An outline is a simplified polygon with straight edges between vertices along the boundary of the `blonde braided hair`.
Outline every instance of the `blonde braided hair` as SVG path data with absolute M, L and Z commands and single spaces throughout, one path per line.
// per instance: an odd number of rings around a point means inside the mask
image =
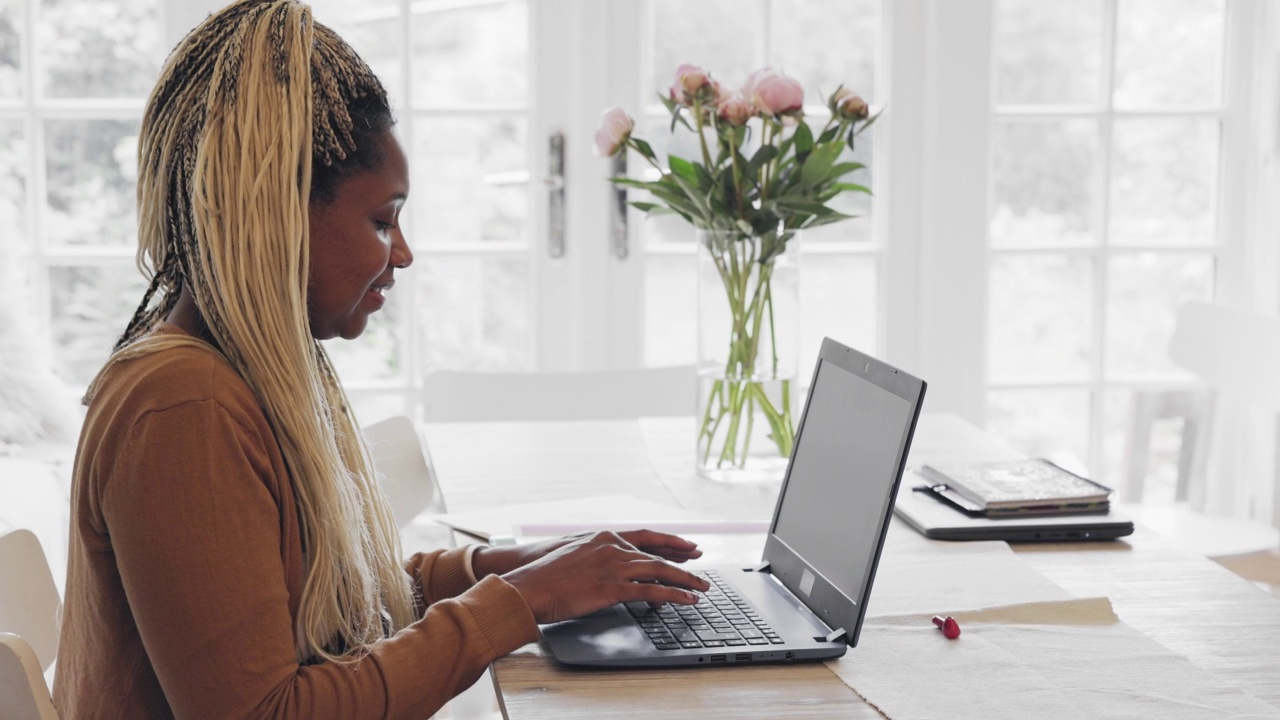
M 272 426 L 292 478 L 301 521 L 306 561 L 306 578 L 295 631 L 298 660 L 353 660 L 370 644 L 406 626 L 416 618 L 410 582 L 402 567 L 397 529 L 356 422 L 324 349 L 311 335 L 308 318 L 309 202 L 332 194 L 333 178 L 358 157 L 357 137 L 367 136 L 368 127 L 355 127 L 351 108 L 371 105 L 385 109 L 386 126 L 391 122 L 384 89 L 363 60 L 331 30 L 313 21 L 309 7 L 294 0 L 239 0 L 199 24 L 173 50 L 148 101 L 139 140 L 139 266 L 150 278 L 148 289 L 108 363 L 200 340 L 148 333 L 171 311 L 184 287 L 191 293 L 218 351 L 255 393 Z

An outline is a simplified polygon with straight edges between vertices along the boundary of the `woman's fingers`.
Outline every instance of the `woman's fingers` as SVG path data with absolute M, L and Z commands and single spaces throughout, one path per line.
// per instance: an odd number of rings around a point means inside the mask
M 675 535 L 644 529 L 619 533 L 619 537 L 642 551 L 677 562 L 683 562 L 701 557 L 703 552 L 698 549 L 696 543 Z
M 703 591 L 709 590 L 709 584 L 705 579 L 676 567 L 662 560 L 656 559 L 644 560 L 640 559 L 626 564 L 625 579 L 635 583 L 656 583 L 688 589 Z
M 552 622 L 589 613 L 619 602 L 640 601 L 687 604 L 696 603 L 697 595 L 690 590 L 705 591 L 709 586 L 705 580 L 635 546 L 632 541 L 653 543 L 646 548 L 661 547 L 684 559 L 692 557 L 697 547 L 679 537 L 646 531 L 621 534 L 605 532 L 574 540 L 503 576 L 521 593 L 540 622 Z

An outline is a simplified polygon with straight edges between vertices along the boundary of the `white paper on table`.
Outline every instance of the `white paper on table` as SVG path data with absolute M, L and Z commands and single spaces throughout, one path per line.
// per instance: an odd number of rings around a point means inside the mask
M 596 530 L 612 530 L 644 528 L 674 533 L 724 533 L 765 532 L 767 524 L 736 521 L 623 495 L 602 496 L 510 505 L 476 512 L 423 516 L 413 522 L 436 522 L 484 540 L 502 536 L 556 536 Z
M 951 615 L 964 611 L 987 607 L 1071 599 L 1072 595 L 1038 572 L 1019 557 L 1002 541 L 947 542 L 928 539 L 895 521 L 890 529 L 867 606 L 868 617 L 917 613 Z
M 890 720 L 926 720 L 977 717 L 993 720 L 1035 718 L 1047 720 L 1158 718 L 1167 719 L 1278 718 L 1280 710 L 1230 687 L 1186 659 L 1117 620 L 1105 598 L 1084 599 L 984 609 L 955 616 L 961 626 L 961 637 L 947 641 L 925 615 L 874 618 L 864 625 L 859 645 L 840 659 L 826 664 L 849 686 Z

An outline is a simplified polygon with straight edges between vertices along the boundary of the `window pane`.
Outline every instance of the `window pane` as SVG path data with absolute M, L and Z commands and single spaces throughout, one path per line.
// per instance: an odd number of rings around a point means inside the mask
M 995 381 L 1036 380 L 1083 380 L 1088 378 L 1092 332 L 1092 262 L 1086 258 L 1043 256 L 997 256 L 991 261 L 988 330 L 988 375 Z
M 1158 255 L 1154 253 L 1119 255 L 1109 261 L 1109 296 L 1107 300 L 1107 336 L 1106 369 L 1109 374 L 1123 376 L 1183 373 L 1168 359 L 1168 347 L 1174 326 L 1178 306 L 1192 300 L 1210 300 L 1213 295 L 1214 258 L 1207 255 Z
M 697 279 L 695 254 L 683 255 L 650 255 L 645 258 L 643 318 L 643 342 L 644 364 L 650 367 L 696 363 L 697 349 Z M 690 229 L 687 236 L 691 242 L 693 234 Z
M 412 240 L 423 245 L 435 242 L 479 242 L 489 240 L 526 240 L 528 236 L 530 186 L 522 181 L 530 166 L 527 150 L 527 123 L 522 117 L 501 118 L 425 118 L 417 120 L 411 169 L 413 176 L 411 205 L 417 234 Z
M 806 253 L 801 245 L 800 296 L 800 312 L 801 324 L 798 372 L 802 383 L 808 383 L 823 337 L 828 336 L 871 355 L 878 355 L 878 277 L 875 256 Z
M 665 93 L 674 81 L 676 68 L 686 63 L 702 67 L 727 88 L 735 89 L 741 86 L 749 74 L 761 65 L 761 41 L 763 37 L 763 6 L 759 0 L 700 0 L 694 3 L 683 0 L 651 0 L 652 16 L 652 62 L 649 79 L 642 79 L 642 97 L 647 101 L 654 98 L 653 93 Z
M 1002 122 L 997 125 L 992 144 L 994 157 L 993 206 L 990 228 L 992 246 L 1029 245 L 1092 245 L 1099 242 L 1095 226 L 1099 164 L 1099 130 L 1097 122 L 1086 119 L 1042 122 Z
M 875 97 L 875 63 L 881 31 L 881 1 L 871 0 L 770 0 L 771 63 L 800 81 L 805 88 L 807 105 L 819 105 L 841 84 L 870 100 Z
M 400 0 L 365 0 L 359 3 L 352 3 L 347 0 L 308 0 L 316 20 L 334 30 L 356 50 L 375 72 L 392 98 L 393 106 L 404 107 L 404 98 L 399 97 L 403 83 L 403 64 L 401 60 L 403 49 L 403 20 L 400 14 Z
M 78 267 L 55 267 L 50 270 L 50 290 L 52 302 L 52 335 L 60 374 L 70 381 L 81 386 L 87 385 L 108 357 L 112 347 L 125 328 L 142 298 L 146 288 L 143 278 L 130 263 L 117 266 Z
M 994 434 L 1007 440 L 1021 451 L 1031 456 L 1044 457 L 1069 467 L 1088 464 L 1088 435 L 1090 402 L 1089 391 L 1085 389 L 1042 389 L 1038 390 L 996 390 L 988 393 L 987 429 Z
M 995 61 L 996 103 L 1001 104 L 1097 104 L 1102 83 L 1103 15 L 1105 3 L 1100 0 L 1077 0 L 1073 2 L 1045 2 L 1041 0 L 997 0 L 995 11 Z
M 421 353 L 420 372 L 441 368 L 476 370 L 533 370 L 535 365 L 531 310 L 533 300 L 529 264 L 526 260 L 459 257 L 425 257 L 421 253 L 414 266 Z
M 148 95 L 156 79 L 167 48 L 161 48 L 161 0 L 38 0 L 35 48 L 39 56 L 40 84 L 45 96 L 65 98 L 133 97 L 142 98 Z
M 1111 193 L 1110 244 L 1117 245 L 1181 244 L 1206 245 L 1213 243 L 1219 155 L 1219 122 L 1214 120 L 1184 119 L 1120 120 L 1115 121 Z
M 44 235 L 48 243 L 73 245 L 100 244 L 134 245 L 136 241 L 135 185 L 136 173 L 137 123 L 130 121 L 107 121 L 53 120 L 45 122 L 46 169 L 48 190 Z
M 397 377 L 401 368 L 400 353 L 401 348 L 400 319 L 404 312 L 403 304 L 413 300 L 404 290 L 408 288 L 398 276 L 397 287 L 388 296 L 389 301 L 382 310 L 371 315 L 365 331 L 357 338 L 350 341 L 338 338 L 326 342 L 325 347 L 341 380 L 346 384 Z
M 25 23 L 25 10 L 23 0 L 0 0 L 0 99 L 18 97 L 22 95 L 24 82 L 21 69 L 22 43 L 22 34 Z
M 26 171 L 28 160 L 28 151 L 20 121 L 0 121 L 0 227 L 9 228 L 13 232 L 6 232 L 3 242 L 15 244 L 25 243 L 26 215 L 25 211 L 26 195 Z
M 412 50 L 413 74 L 412 80 L 413 101 L 416 107 L 447 107 L 461 105 L 477 105 L 521 106 L 528 103 L 528 76 L 529 66 L 527 6 L 524 0 L 509 0 L 483 3 L 414 3 Z
M 1119 0 L 1117 19 L 1116 62 L 1114 99 L 1117 107 L 1186 106 L 1216 106 L 1220 100 L 1225 29 L 1225 3 L 1221 0 Z M 1064 8 L 1071 9 L 1075 3 L 1061 3 Z

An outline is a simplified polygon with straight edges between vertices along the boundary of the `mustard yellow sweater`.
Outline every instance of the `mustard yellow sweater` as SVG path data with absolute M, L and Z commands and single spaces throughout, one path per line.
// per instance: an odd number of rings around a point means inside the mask
M 489 662 L 538 637 L 537 623 L 515 588 L 493 575 L 471 587 L 461 549 L 413 555 L 405 566 L 428 605 L 420 621 L 380 644 L 358 664 L 298 664 L 293 633 L 304 581 L 302 542 L 292 483 L 269 424 L 248 386 L 216 354 L 198 348 L 179 347 L 150 354 L 112 368 L 88 410 L 74 469 L 70 554 L 54 699 L 62 718 L 425 718 L 477 678 Z M 182 332 L 166 324 L 160 332 Z

